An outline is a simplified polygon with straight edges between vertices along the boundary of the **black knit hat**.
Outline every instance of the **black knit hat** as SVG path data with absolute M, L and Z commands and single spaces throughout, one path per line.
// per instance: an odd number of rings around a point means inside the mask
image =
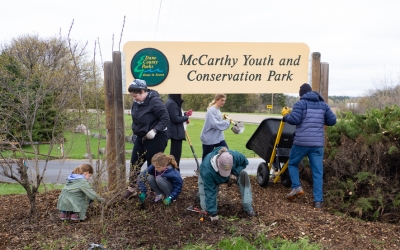
M 302 96 L 308 92 L 312 91 L 311 86 L 309 84 L 305 83 L 304 84 L 300 86 L 299 95 L 300 96 Z

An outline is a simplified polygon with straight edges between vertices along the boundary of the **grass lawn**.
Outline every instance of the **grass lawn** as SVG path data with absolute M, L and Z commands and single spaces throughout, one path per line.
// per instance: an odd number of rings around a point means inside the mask
M 94 138 L 90 136 L 88 138 L 86 135 L 75 133 L 65 133 L 66 142 L 64 148 L 65 159 L 83 159 L 84 155 L 87 151 L 86 144 L 86 139 L 90 140 L 90 145 L 91 151 L 94 155 L 94 159 L 98 157 L 98 149 L 106 147 L 106 140 Z M 246 148 L 246 144 L 249 139 L 257 128 L 259 124 L 245 124 L 245 131 L 241 134 L 235 134 L 229 129 L 224 132 L 226 141 L 230 149 L 238 151 L 245 155 L 247 157 L 258 157 L 253 151 Z M 196 154 L 198 158 L 201 158 L 202 152 L 202 145 L 200 139 L 200 134 L 204 123 L 204 119 L 199 119 L 191 118 L 187 128 L 188 133 Z M 194 158 L 188 141 L 183 141 L 182 158 Z M 125 115 L 125 135 L 132 135 L 131 126 L 131 118 L 129 115 Z M 55 157 L 61 158 L 61 150 L 60 145 L 55 145 L 52 151 L 51 155 Z M 40 154 L 46 155 L 49 149 L 49 145 L 43 144 L 39 146 Z M 96 130 L 89 127 L 91 134 L 100 132 L 104 135 L 106 134 L 106 130 Z M 131 151 L 133 147 L 133 143 L 125 143 L 125 149 Z M 24 151 L 29 152 L 33 152 L 33 147 L 23 147 Z M 11 151 L 5 151 L 3 154 L 13 157 Z M 28 158 L 34 157 L 34 153 L 27 153 Z M 169 153 L 169 143 L 164 153 Z M 22 154 L 16 153 L 17 158 L 22 157 Z M 130 153 L 127 153 L 126 159 L 130 159 Z
M 0 195 L 19 194 L 26 194 L 26 192 L 24 188 L 18 183 L 0 183 Z M 46 190 L 62 189 L 64 186 L 64 184 L 47 184 L 45 185 L 41 184 L 39 188 L 39 192 L 42 192 Z

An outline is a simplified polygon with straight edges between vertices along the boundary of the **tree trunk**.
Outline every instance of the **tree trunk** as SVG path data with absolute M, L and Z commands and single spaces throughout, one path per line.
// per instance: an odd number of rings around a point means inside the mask
M 23 186 L 26 191 L 30 204 L 30 216 L 32 216 L 36 214 L 36 196 L 38 188 L 32 187 L 34 186 L 30 183 L 27 171 L 27 167 L 23 164 L 23 159 L 20 159 L 18 163 L 18 171 L 20 175 L 20 184 Z
M 27 194 L 30 204 L 30 215 L 32 218 L 35 214 L 36 216 L 36 192 L 29 194 L 28 196 Z

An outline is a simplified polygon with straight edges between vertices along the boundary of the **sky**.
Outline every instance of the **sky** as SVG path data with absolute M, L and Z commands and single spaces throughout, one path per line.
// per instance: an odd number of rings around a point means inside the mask
M 65 1 L 43 0 L 14 0 L 1 2 L 0 28 L 0 44 L 7 44 L 13 39 L 25 35 L 38 35 L 45 38 L 61 35 L 67 36 L 72 24 L 70 38 L 87 45 L 89 53 L 94 54 L 94 45 L 96 41 L 100 42 L 101 57 L 98 49 L 96 56 L 100 63 L 112 60 L 112 51 L 122 51 L 125 43 L 129 41 L 231 42 L 283 42 L 306 43 L 312 52 L 321 52 L 321 62 L 329 63 L 329 95 L 363 96 L 374 90 L 393 86 L 400 83 L 400 30 L 398 26 L 400 22 L 400 1 L 394 0 L 371 1 L 367 0 L 338 0 L 334 1 L 318 0 L 241 0 L 115 0 L 111 1 L 99 0 L 73 0 Z

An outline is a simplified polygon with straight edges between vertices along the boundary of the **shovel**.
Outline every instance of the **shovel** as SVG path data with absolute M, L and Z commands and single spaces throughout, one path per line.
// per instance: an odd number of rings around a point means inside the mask
M 185 133 L 189 144 L 195 160 L 197 165 L 197 169 L 195 171 L 196 175 L 199 175 L 199 165 L 196 154 L 195 152 L 189 136 L 186 130 L 185 129 Z
M 235 122 L 231 119 L 230 119 L 228 115 L 224 114 L 224 119 L 228 119 L 231 121 L 229 122 L 233 124 L 233 125 L 231 129 L 235 134 L 239 134 L 243 133 L 245 128 L 243 123 L 241 121 L 237 122 Z

